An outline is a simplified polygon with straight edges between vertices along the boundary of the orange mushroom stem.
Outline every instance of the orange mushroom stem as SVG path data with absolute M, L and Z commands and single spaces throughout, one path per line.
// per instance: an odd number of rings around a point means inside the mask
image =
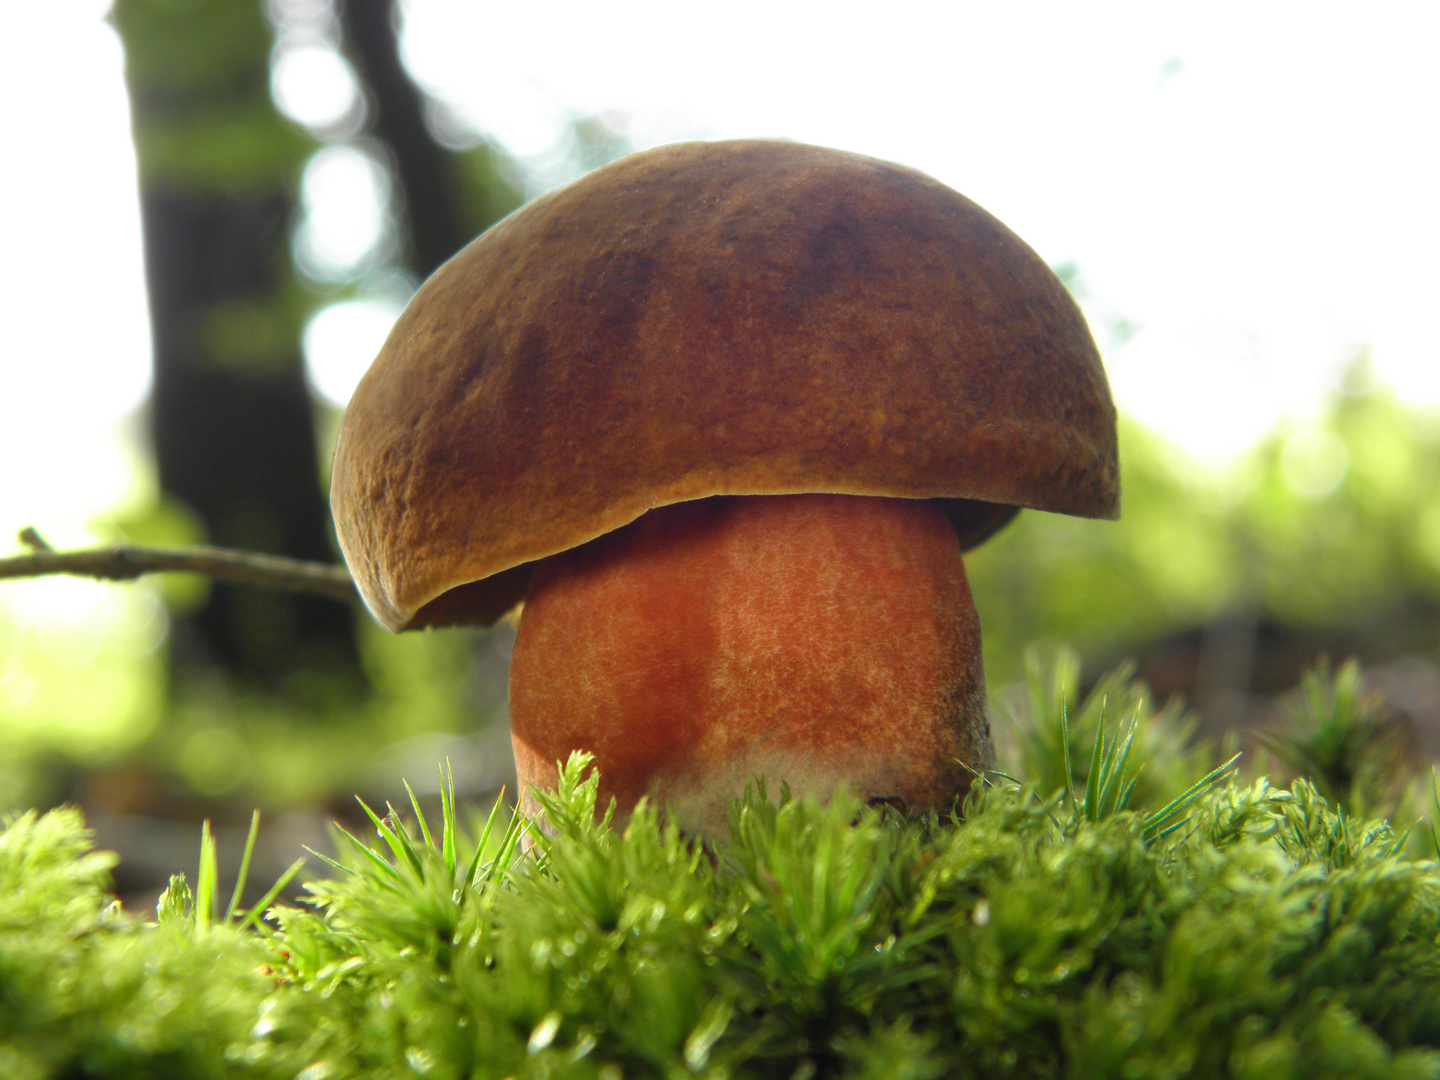
M 657 509 L 624 527 L 548 560 L 537 570 L 522 614 L 510 668 L 512 736 L 521 788 L 554 788 L 557 763 L 579 749 L 596 756 L 602 807 L 615 798 L 622 820 L 642 795 L 672 807 L 682 827 L 701 834 L 722 834 L 728 801 L 757 776 L 785 781 L 796 794 L 828 798 L 840 787 L 907 809 L 949 810 L 972 778 L 964 763 L 990 763 L 990 737 L 985 711 L 979 628 L 954 530 L 940 509 L 928 501 L 824 494 L 711 498 Z

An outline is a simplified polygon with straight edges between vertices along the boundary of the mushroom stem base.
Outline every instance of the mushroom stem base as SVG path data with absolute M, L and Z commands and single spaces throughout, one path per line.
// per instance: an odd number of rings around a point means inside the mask
M 940 510 L 926 501 L 816 494 L 714 498 L 669 506 L 538 566 L 520 622 L 510 673 L 512 735 L 524 810 L 537 811 L 530 787 L 554 788 L 558 763 L 578 749 L 595 755 L 602 810 L 613 797 L 622 822 L 642 796 L 669 807 L 688 832 L 724 836 L 727 803 L 761 775 L 773 794 L 784 781 L 795 795 L 827 798 L 843 785 L 864 798 L 918 810 L 948 810 L 968 789 L 974 770 L 994 764 L 984 693 L 978 622 L 954 532 Z

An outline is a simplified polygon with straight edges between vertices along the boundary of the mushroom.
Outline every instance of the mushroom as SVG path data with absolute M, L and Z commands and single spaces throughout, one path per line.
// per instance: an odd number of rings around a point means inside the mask
M 1026 507 L 1095 518 L 1119 516 L 1115 414 L 1103 368 L 1085 321 L 1060 280 L 1025 243 L 974 203 L 920 172 L 863 156 L 777 140 L 673 144 L 620 159 L 526 205 L 465 247 L 420 287 L 347 407 L 335 452 L 331 498 L 340 546 L 368 607 L 388 629 L 491 623 L 523 601 L 509 678 L 512 737 L 524 809 L 535 810 L 530 787 L 554 787 L 558 764 L 576 749 L 594 754 L 603 806 L 614 797 L 622 820 L 643 795 L 669 806 L 687 831 L 720 834 L 728 802 L 756 775 L 823 799 L 843 785 L 872 801 L 947 812 L 993 758 L 975 611 L 961 557 Z

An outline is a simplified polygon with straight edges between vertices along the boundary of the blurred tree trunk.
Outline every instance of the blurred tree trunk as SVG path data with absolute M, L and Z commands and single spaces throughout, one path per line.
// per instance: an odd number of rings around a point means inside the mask
M 390 166 L 403 203 L 408 239 L 410 268 L 424 278 L 473 237 L 461 209 L 462 199 L 454 160 L 429 134 L 425 116 L 425 98 L 404 69 L 400 56 L 394 0 L 334 0 L 344 33 L 345 49 L 368 90 L 371 133 L 390 149 Z
M 408 242 L 406 263 L 420 278 L 426 277 L 471 239 L 518 206 L 523 199 L 514 178 L 519 170 L 508 157 L 483 140 L 460 154 L 441 145 L 434 136 L 426 114 L 433 106 L 403 66 L 398 35 L 398 6 L 395 0 L 333 0 L 343 30 L 345 51 L 369 92 L 370 134 L 389 150 L 389 164 Z
M 300 326 L 310 302 L 300 291 L 290 266 L 289 227 L 300 169 L 314 145 L 275 112 L 268 87 L 272 34 L 258 0 L 117 0 L 112 16 L 124 42 L 138 162 L 154 349 L 153 432 L 161 489 L 198 515 L 212 544 L 333 561 L 326 504 L 321 491 L 315 424 L 300 351 Z M 352 610 L 331 602 L 215 586 L 201 610 L 177 621 L 172 653 L 179 663 L 213 664 L 251 682 L 278 688 L 294 671 L 357 672 Z

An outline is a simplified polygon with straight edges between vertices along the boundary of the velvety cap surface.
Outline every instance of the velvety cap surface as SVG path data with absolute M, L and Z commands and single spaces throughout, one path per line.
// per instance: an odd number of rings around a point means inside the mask
M 983 209 L 920 172 L 848 153 L 775 140 L 679 144 L 631 155 L 532 202 L 480 236 L 435 273 L 413 298 L 346 410 L 335 456 L 331 500 L 341 546 L 371 611 L 388 627 L 492 621 L 522 597 L 530 563 L 603 534 L 658 506 L 719 494 L 837 493 L 942 499 L 965 544 L 983 539 L 1020 506 L 1100 518 L 1119 513 L 1115 415 L 1102 365 L 1082 316 L 1060 281 L 1034 252 Z

